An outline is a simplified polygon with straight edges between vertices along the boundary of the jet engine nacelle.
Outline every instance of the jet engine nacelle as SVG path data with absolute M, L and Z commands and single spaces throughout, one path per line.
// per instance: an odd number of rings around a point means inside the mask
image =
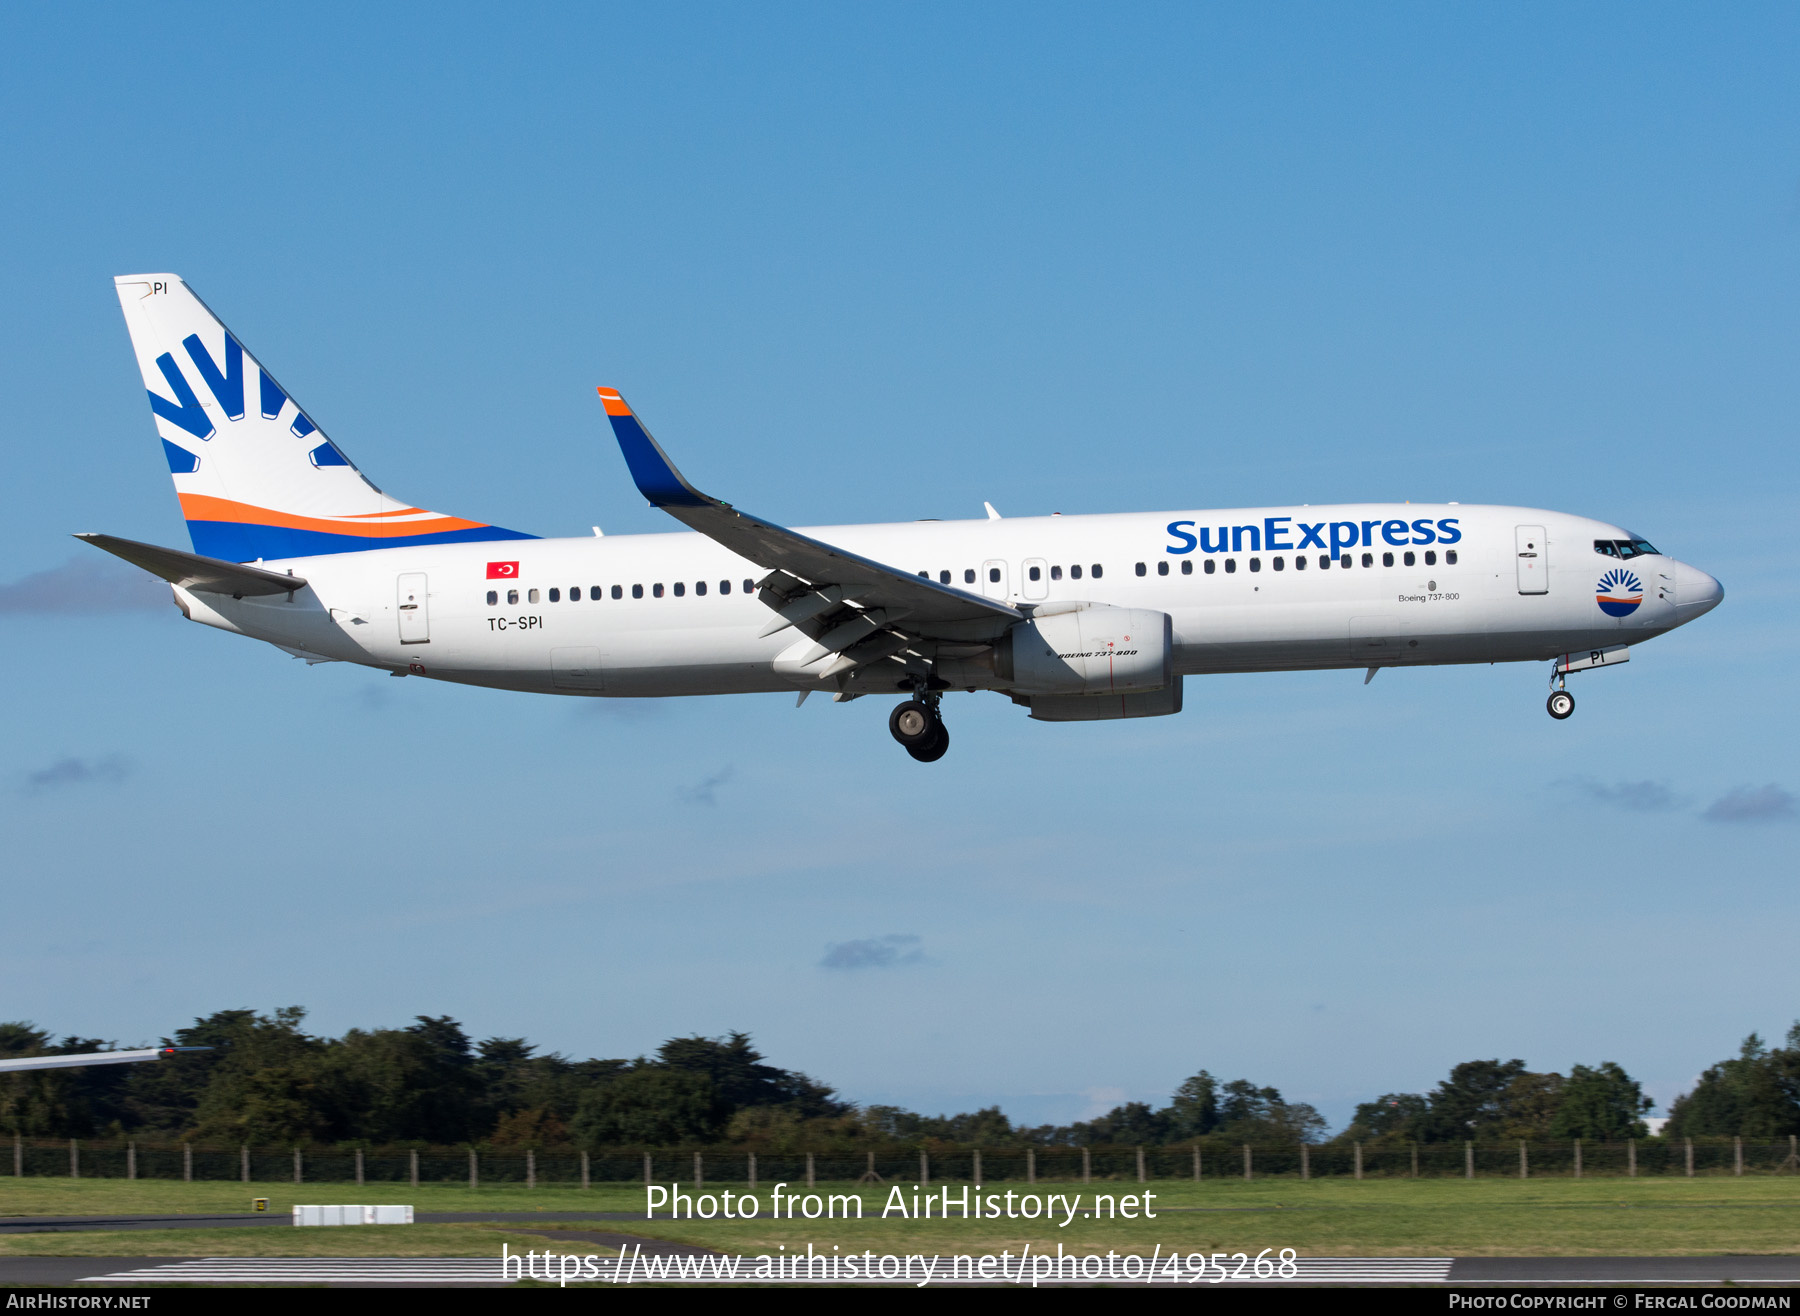
M 1158 611 L 1095 605 L 1047 614 L 1041 611 L 1012 627 L 996 647 L 995 666 L 1000 685 L 1025 694 L 1100 695 L 1155 691 L 1170 686 L 1174 682 L 1171 616 Z

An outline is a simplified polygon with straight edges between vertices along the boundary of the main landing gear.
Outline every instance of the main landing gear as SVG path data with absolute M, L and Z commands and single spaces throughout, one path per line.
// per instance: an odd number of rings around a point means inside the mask
M 889 717 L 890 733 L 914 759 L 923 762 L 932 762 L 943 757 L 948 748 L 949 736 L 939 712 L 939 695 L 935 692 L 919 692 L 911 699 L 897 705 Z

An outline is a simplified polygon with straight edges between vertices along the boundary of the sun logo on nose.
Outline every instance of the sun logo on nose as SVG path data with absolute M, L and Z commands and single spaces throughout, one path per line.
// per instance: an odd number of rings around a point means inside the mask
M 1597 585 L 1597 602 L 1602 611 L 1611 617 L 1620 618 L 1630 615 L 1641 605 L 1644 595 L 1641 581 L 1630 571 L 1620 568 L 1614 568 L 1603 575 Z

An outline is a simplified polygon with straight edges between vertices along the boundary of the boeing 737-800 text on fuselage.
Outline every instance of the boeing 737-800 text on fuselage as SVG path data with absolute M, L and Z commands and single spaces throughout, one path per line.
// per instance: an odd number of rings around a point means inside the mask
M 889 729 L 914 758 L 931 762 L 949 745 L 938 705 L 945 690 L 999 691 L 1043 721 L 1103 720 L 1179 713 L 1184 676 L 1229 672 L 1476 663 L 1553 660 L 1549 713 L 1561 719 L 1573 710 L 1566 673 L 1626 661 L 1631 647 L 1702 615 L 1721 601 L 1720 583 L 1617 525 L 1564 513 L 1504 506 L 1380 504 L 1039 517 L 785 529 L 698 492 L 674 467 L 616 390 L 598 393 L 639 491 L 688 529 L 670 534 L 550 539 L 422 510 L 386 495 L 364 476 L 177 276 L 151 273 L 114 281 L 192 541 L 192 554 L 97 534 L 81 537 L 167 580 L 188 619 L 268 642 L 312 662 L 343 661 L 441 680 L 546 694 L 634 697 L 825 690 L 838 699 L 899 695 Z

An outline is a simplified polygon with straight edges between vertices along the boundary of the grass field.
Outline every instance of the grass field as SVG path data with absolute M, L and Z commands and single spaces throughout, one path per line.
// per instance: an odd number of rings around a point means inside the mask
M 747 1254 L 808 1247 L 879 1252 L 963 1252 L 1063 1246 L 1074 1251 L 1257 1251 L 1291 1246 L 1303 1255 L 1645 1255 L 1800 1254 L 1800 1177 L 1678 1179 L 1398 1180 L 1151 1182 L 1156 1219 L 1075 1219 L 1063 1227 L 1041 1220 L 881 1219 L 885 1190 L 863 1189 L 865 1219 L 645 1220 L 594 1222 L 593 1229 L 687 1242 Z M 324 1185 L 205 1183 L 0 1178 L 0 1215 L 243 1211 L 254 1194 L 270 1197 L 272 1211 L 285 1214 L 295 1202 L 409 1202 L 421 1211 L 642 1211 L 642 1186 L 540 1189 Z M 511 1247 L 602 1252 L 579 1239 L 563 1246 L 514 1231 L 527 1226 L 501 1224 L 306 1229 L 125 1231 L 0 1235 L 0 1255 L 480 1255 Z M 1086 1193 L 1144 1191 L 1137 1184 L 1040 1184 L 1038 1193 Z M 820 1193 L 857 1194 L 854 1185 L 821 1185 Z M 569 1222 L 545 1221 L 546 1229 L 579 1228 Z

